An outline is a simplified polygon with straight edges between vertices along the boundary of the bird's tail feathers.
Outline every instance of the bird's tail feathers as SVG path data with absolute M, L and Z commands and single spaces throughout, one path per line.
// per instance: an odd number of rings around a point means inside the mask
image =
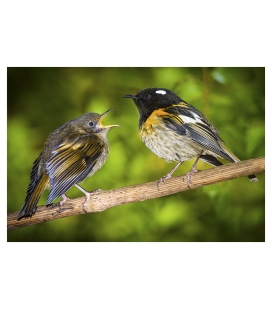
M 229 157 L 224 158 L 227 159 L 234 163 L 234 162 L 238 162 L 241 160 L 231 152 L 222 144 L 220 144 L 221 147 L 228 156 Z
M 28 186 L 27 195 L 25 202 L 18 215 L 18 220 L 24 217 L 30 217 L 35 213 L 38 201 L 46 188 L 49 180 L 48 175 L 44 174 L 42 174 L 39 178 L 34 184 L 32 183 Z
M 220 143 L 221 147 L 228 156 L 224 158 L 227 159 L 234 163 L 234 162 L 238 162 L 241 160 L 231 152 L 222 144 L 221 145 Z M 258 181 L 257 177 L 253 174 L 254 175 L 249 175 L 248 177 L 252 182 L 256 182 Z M 205 161 L 215 166 L 217 165 L 208 161 L 210 160 L 208 160 L 202 159 Z

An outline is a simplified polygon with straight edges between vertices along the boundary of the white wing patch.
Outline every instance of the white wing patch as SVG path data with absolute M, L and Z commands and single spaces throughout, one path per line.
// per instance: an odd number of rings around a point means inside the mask
M 166 91 L 162 90 L 157 90 L 156 93 L 159 94 L 165 95 L 166 93 Z
M 193 112 L 192 115 L 193 113 L 194 118 L 200 122 L 202 122 L 200 116 Z
M 201 119 L 197 114 L 193 113 L 192 112 L 193 116 L 194 117 L 192 117 L 181 115 L 178 116 L 185 122 L 183 123 L 204 123 L 201 120 Z

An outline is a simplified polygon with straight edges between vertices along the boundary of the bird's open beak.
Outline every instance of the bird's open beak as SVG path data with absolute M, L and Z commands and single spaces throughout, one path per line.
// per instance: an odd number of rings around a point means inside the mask
M 102 121 L 109 112 L 113 110 L 114 109 L 110 109 L 108 110 L 101 115 L 99 120 L 99 124 L 104 128 L 118 127 L 121 125 L 108 125 L 106 126 L 102 125 Z

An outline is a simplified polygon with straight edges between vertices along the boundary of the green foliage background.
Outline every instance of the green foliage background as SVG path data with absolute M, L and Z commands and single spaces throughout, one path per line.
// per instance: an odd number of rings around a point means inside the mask
M 113 128 L 109 133 L 110 155 L 102 169 L 82 184 L 87 191 L 99 188 L 106 190 L 124 186 L 156 180 L 171 170 L 175 163 L 170 164 L 159 158 L 146 148 L 138 136 L 138 113 L 132 100 L 120 98 L 125 94 L 133 94 L 144 88 L 151 87 L 162 87 L 172 89 L 183 99 L 201 110 L 206 116 L 219 130 L 228 148 L 242 160 L 265 155 L 264 131 L 265 107 L 265 68 L 109 68 L 7 68 L 8 116 L 8 144 L 7 165 L 8 173 L 7 212 L 19 211 L 24 201 L 32 164 L 39 154 L 49 133 L 67 121 L 88 112 L 104 113 L 109 108 L 115 109 L 104 119 L 104 124 L 120 124 L 121 128 Z M 152 200 L 115 207 L 102 213 L 82 215 L 61 219 L 7 232 L 7 241 L 265 241 L 265 211 L 264 174 L 260 174 L 258 183 L 251 183 L 246 177 Z M 175 175 L 184 174 L 189 170 L 193 162 L 192 160 L 185 163 L 176 171 Z M 83 194 L 74 187 L 67 192 L 68 197 L 77 197 Z M 46 203 L 47 190 L 40 199 L 39 206 Z M 209 165 L 200 162 L 198 169 L 210 169 Z

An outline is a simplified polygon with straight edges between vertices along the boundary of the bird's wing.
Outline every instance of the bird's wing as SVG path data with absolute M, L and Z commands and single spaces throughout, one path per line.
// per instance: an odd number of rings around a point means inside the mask
M 93 169 L 103 151 L 104 142 L 94 135 L 92 136 L 85 136 L 69 139 L 55 148 L 46 164 L 46 170 L 50 180 L 50 192 L 47 200 L 47 204 L 51 203 L 56 198 L 62 195 L 75 184 L 84 180 Z
M 167 126 L 178 133 L 178 134 L 186 136 L 191 139 L 205 149 L 210 151 L 228 160 L 233 162 L 233 158 L 225 150 L 221 145 L 223 145 L 222 141 L 216 128 L 208 122 L 206 118 L 197 110 L 192 108 L 186 103 L 181 102 L 180 104 L 177 104 L 164 108 L 165 114 L 162 116 Z

